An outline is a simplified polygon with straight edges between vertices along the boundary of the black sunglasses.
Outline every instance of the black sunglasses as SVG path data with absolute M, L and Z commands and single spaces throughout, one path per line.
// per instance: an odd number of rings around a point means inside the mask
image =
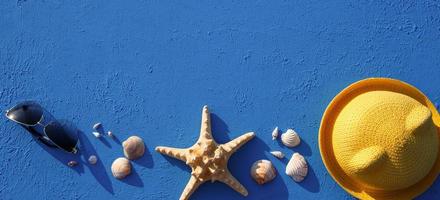
M 45 112 L 42 106 L 35 102 L 31 101 L 25 101 L 18 104 L 10 109 L 6 111 L 6 117 L 11 120 L 19 124 L 27 130 L 39 140 L 43 143 L 51 147 L 55 147 L 66 151 L 72 153 L 76 153 L 78 140 L 77 130 L 57 121 L 53 120 L 54 121 L 45 122 L 45 115 L 50 115 Z

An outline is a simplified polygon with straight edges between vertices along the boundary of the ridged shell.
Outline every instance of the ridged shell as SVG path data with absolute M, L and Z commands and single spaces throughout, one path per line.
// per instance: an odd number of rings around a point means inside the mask
M 280 151 L 271 151 L 270 153 L 277 158 L 282 159 L 285 157 L 284 153 L 283 153 Z
M 288 147 L 294 147 L 300 144 L 300 138 L 298 134 L 292 129 L 288 129 L 286 132 L 281 135 L 281 140 L 284 145 Z
M 122 143 L 124 154 L 128 159 L 133 160 L 142 157 L 145 151 L 145 146 L 143 141 L 140 137 L 136 136 L 132 136 L 130 137 Z
M 258 160 L 252 165 L 251 170 L 251 175 L 254 180 L 259 184 L 264 184 L 268 182 L 269 182 L 275 178 L 277 173 L 276 170 L 272 164 L 269 160 Z
M 286 167 L 285 173 L 291 177 L 292 177 L 295 182 L 301 182 L 306 176 L 308 172 L 308 165 L 304 157 L 298 153 L 294 153 L 291 158 Z
M 277 127 L 276 126 L 272 133 L 272 140 L 276 140 L 278 136 L 279 132 L 279 128 Z
M 96 164 L 98 159 L 97 156 L 93 155 L 91 155 L 88 159 L 89 164 L 93 164 L 92 165 Z
M 129 175 L 131 172 L 131 164 L 129 160 L 123 157 L 119 157 L 121 158 L 117 158 L 112 164 L 111 168 L 112 174 L 115 178 L 120 179 L 122 179 Z

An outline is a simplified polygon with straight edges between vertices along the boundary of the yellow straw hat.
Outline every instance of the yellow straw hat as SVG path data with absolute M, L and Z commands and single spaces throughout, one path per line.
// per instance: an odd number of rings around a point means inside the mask
M 319 135 L 319 144 L 321 156 L 327 169 L 339 185 L 356 198 L 363 199 L 412 199 L 428 189 L 440 172 L 440 139 L 439 135 L 440 115 L 432 103 L 424 94 L 414 87 L 398 80 L 383 78 L 369 78 L 355 83 L 347 87 L 334 98 L 327 108 L 322 118 Z

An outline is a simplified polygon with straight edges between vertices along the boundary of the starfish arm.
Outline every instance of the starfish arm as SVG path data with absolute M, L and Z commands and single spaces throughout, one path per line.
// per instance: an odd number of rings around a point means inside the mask
M 180 200 L 185 200 L 189 199 L 189 198 L 196 189 L 200 186 L 202 182 L 198 180 L 193 176 L 192 175 L 189 181 L 183 191 L 179 199 Z
M 222 146 L 227 152 L 232 153 L 236 151 L 238 149 L 243 145 L 253 138 L 254 138 L 255 134 L 254 132 L 251 132 L 247 133 L 227 143 L 222 145 Z
M 168 147 L 159 146 L 155 148 L 156 151 L 162 154 L 178 159 L 185 162 L 186 160 L 186 153 L 187 149 L 174 148 Z
M 210 113 L 208 108 L 206 105 L 203 107 L 202 114 L 201 126 L 200 133 L 200 139 L 210 139 L 214 138 L 212 136 L 211 126 Z
M 243 196 L 247 196 L 248 194 L 248 192 L 246 188 L 234 177 L 229 173 L 231 172 L 227 172 L 226 176 L 218 180 L 224 183 L 232 188 L 236 191 L 243 195 Z

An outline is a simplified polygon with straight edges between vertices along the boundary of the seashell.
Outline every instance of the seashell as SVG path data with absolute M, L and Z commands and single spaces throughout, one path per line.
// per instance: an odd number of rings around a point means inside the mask
M 285 154 L 280 151 L 271 151 L 270 153 L 277 158 L 282 159 L 285 157 Z
M 286 132 L 281 135 L 281 140 L 284 145 L 288 147 L 294 147 L 300 144 L 300 138 L 298 134 L 292 129 L 288 129 Z
M 71 160 L 73 161 L 70 161 L 66 164 L 70 167 L 73 167 L 77 165 L 79 163 L 77 161 Z
M 264 184 L 268 182 L 269 182 L 275 178 L 277 173 L 276 170 L 272 164 L 269 160 L 259 160 L 255 162 L 254 163 L 251 168 L 251 175 L 254 180 L 259 184 Z
M 94 124 L 93 127 L 94 130 L 98 130 L 102 128 L 102 124 L 98 122 L 99 123 Z
M 129 160 L 123 157 L 120 157 L 113 161 L 111 168 L 112 174 L 115 178 L 120 179 L 122 179 L 129 175 L 131 172 L 131 164 Z
M 295 182 L 301 182 L 306 176 L 308 172 L 308 165 L 304 157 L 298 153 L 294 153 L 291 158 L 286 167 L 285 173 L 291 177 L 292 177 Z
M 113 131 L 108 131 L 107 134 L 109 137 L 114 137 L 114 136 L 112 132 Z
M 101 134 L 98 132 L 95 131 L 91 133 L 97 138 L 101 137 Z
M 122 143 L 122 145 L 124 150 L 124 154 L 128 159 L 133 160 L 139 158 L 144 155 L 145 150 L 145 146 L 143 141 L 140 137 L 136 136 L 132 136 L 130 137 Z
M 272 133 L 272 140 L 276 140 L 278 136 L 279 132 L 279 128 L 277 127 L 276 126 Z
M 88 162 L 93 165 L 96 164 L 98 159 L 97 160 L 97 156 L 93 155 L 92 155 L 88 158 Z

